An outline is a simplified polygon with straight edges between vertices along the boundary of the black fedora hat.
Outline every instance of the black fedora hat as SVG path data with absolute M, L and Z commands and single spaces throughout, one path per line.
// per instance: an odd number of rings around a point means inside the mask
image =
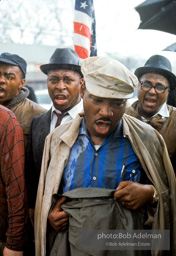
M 172 73 L 172 69 L 170 61 L 165 57 L 160 55 L 153 55 L 147 60 L 144 66 L 144 67 L 137 68 L 135 71 L 135 75 L 140 79 L 140 78 L 143 74 L 150 73 L 154 73 L 162 75 L 167 78 L 170 84 L 170 88 L 171 90 L 175 88 L 176 88 L 176 76 Z
M 82 75 L 81 70 L 81 63 L 79 58 L 77 54 L 73 49 L 69 48 L 57 48 L 54 52 L 50 59 L 48 64 L 41 65 L 40 68 L 43 73 L 47 75 L 50 70 L 62 69 L 66 69 L 76 71 Z

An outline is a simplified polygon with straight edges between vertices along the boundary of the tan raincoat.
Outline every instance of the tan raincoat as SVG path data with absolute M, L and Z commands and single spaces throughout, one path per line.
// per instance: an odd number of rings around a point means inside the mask
M 124 114 L 123 118 L 123 134 L 128 137 L 136 154 L 138 157 L 143 168 L 155 187 L 159 195 L 159 200 L 153 223 L 153 229 L 170 229 L 171 231 L 170 238 L 171 236 L 171 255 L 176 255 L 176 179 L 174 173 L 168 154 L 166 146 L 163 139 L 159 133 L 150 126 L 134 118 Z M 71 121 L 57 128 L 46 138 L 41 173 L 38 190 L 35 213 L 35 230 L 36 252 L 36 256 L 46 256 L 46 234 L 48 214 L 51 206 L 52 195 L 57 193 L 61 181 L 62 175 L 68 159 L 72 147 L 77 138 L 82 117 L 81 114 Z M 156 252 L 151 255 L 162 255 Z

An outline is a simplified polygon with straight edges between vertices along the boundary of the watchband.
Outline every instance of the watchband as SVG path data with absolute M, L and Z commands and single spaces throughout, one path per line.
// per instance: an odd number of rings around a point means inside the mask
M 153 185 L 150 186 L 153 188 L 154 191 L 152 204 L 153 203 L 156 203 L 158 201 L 159 197 L 157 191 Z

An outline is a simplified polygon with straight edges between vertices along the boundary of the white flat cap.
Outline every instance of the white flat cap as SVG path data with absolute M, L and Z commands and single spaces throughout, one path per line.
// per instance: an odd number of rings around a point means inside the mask
M 136 76 L 127 69 L 124 65 L 117 61 L 108 57 L 90 57 L 84 60 L 83 59 L 81 66 L 81 70 L 84 76 L 87 90 L 92 94 L 99 97 L 108 98 L 127 99 L 132 97 L 134 91 L 138 84 L 138 80 Z

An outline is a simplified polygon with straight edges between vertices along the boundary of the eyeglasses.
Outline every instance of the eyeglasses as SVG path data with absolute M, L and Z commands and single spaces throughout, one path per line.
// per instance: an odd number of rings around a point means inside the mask
M 158 85 L 153 86 L 152 83 L 148 82 L 149 81 L 145 81 L 143 82 L 139 81 L 141 85 L 141 89 L 146 92 L 150 91 L 153 87 L 154 88 L 154 89 L 157 94 L 161 94 L 165 92 L 165 90 L 169 88 L 170 87 L 165 87 L 165 86 L 161 84 L 156 84 Z

